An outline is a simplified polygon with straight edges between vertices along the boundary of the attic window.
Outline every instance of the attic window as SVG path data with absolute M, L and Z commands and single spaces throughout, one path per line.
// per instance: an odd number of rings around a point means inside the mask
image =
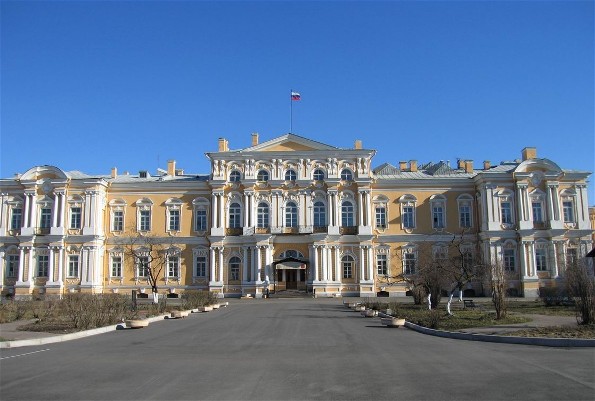
M 139 177 L 142 178 L 147 178 L 147 171 L 140 171 L 139 173 Z

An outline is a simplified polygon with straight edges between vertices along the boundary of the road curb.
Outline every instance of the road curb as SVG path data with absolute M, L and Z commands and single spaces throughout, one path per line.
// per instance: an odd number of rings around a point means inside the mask
M 125 328 L 125 324 L 121 323 L 113 325 L 77 332 L 49 337 L 34 339 L 7 341 L 0 342 L 0 349 L 7 349 L 20 347 L 41 345 L 54 343 L 72 340 L 86 337 L 105 333 Z M 150 322 L 161 321 L 165 319 L 170 314 L 164 314 L 146 319 Z
M 431 329 L 414 324 L 406 321 L 405 326 L 406 327 L 420 333 L 446 338 L 473 341 L 478 341 L 500 343 L 530 345 L 556 347 L 595 347 L 595 339 L 582 339 L 560 338 L 528 337 L 505 336 L 467 333 L 453 332 Z

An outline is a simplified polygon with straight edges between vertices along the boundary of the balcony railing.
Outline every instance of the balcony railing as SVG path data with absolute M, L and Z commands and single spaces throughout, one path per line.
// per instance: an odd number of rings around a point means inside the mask
M 48 227 L 36 227 L 34 230 L 34 234 L 37 235 L 46 235 L 50 234 L 50 228 Z
M 340 227 L 340 229 L 339 231 L 341 235 L 357 235 L 358 231 L 358 230 L 357 226 L 350 226 L 348 227 Z
M 226 235 L 229 236 L 239 236 L 243 234 L 243 228 L 241 227 L 237 228 L 227 228 L 225 232 Z
M 326 226 L 314 226 L 313 229 L 313 233 L 327 233 L 328 231 L 328 227 Z

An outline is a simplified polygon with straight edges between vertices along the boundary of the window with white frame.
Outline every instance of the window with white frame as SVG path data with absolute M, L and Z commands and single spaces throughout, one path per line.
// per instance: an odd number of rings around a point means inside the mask
M 42 207 L 40 211 L 40 215 L 39 228 L 41 228 L 46 229 L 51 227 L 51 225 L 52 209 L 48 207 Z
M 265 202 L 260 202 L 257 207 L 257 228 L 268 228 L 270 224 L 269 219 L 269 205 Z
M 530 196 L 532 216 L 532 220 L 534 223 L 541 224 L 545 221 L 544 210 L 544 201 L 545 197 L 543 193 L 539 190 L 535 190 Z
M 374 197 L 373 202 L 374 206 L 375 220 L 375 228 L 382 230 L 388 228 L 387 220 L 388 198 L 383 195 L 378 196 Z
M 543 244 L 536 244 L 535 249 L 535 256 L 536 270 L 539 271 L 546 271 L 548 270 L 547 251 L 547 245 Z
M 340 179 L 344 181 L 353 181 L 353 174 L 351 170 L 347 169 L 343 169 L 340 174 Z
M 111 217 L 111 230 L 114 232 L 123 232 L 125 227 L 124 228 L 126 202 L 121 199 L 114 199 L 109 202 Z
M 575 223 L 574 212 L 574 204 L 573 200 L 569 199 L 567 199 L 562 201 L 563 215 L 564 223 L 571 224 Z
M 445 263 L 447 259 L 448 255 L 448 249 L 445 245 L 441 244 L 438 244 L 433 246 L 433 255 L 434 261 L 438 263 L 439 265 Z
M 388 264 L 387 255 L 385 254 L 377 254 L 376 256 L 377 274 L 380 276 L 384 276 L 388 275 Z
M 172 198 L 165 202 L 166 208 L 167 227 L 167 231 L 181 231 L 181 212 L 183 204 L 181 200 L 176 198 Z
M 313 180 L 318 181 L 324 181 L 325 179 L 325 172 L 321 169 L 315 169 L 313 173 Z
M 194 276 L 196 277 L 205 278 L 207 275 L 207 264 L 208 262 L 206 250 L 202 250 L 194 252 Z
M 111 257 L 111 266 L 110 273 L 111 277 L 122 277 L 122 256 L 118 254 L 112 254 Z
M 137 230 L 145 232 L 151 230 L 151 215 L 153 202 L 149 198 L 145 198 L 136 202 L 138 212 L 137 217 Z
M 399 202 L 401 206 L 401 225 L 404 230 L 413 230 L 416 226 L 416 222 L 415 209 L 417 200 L 415 196 L 408 194 L 399 197 Z
M 437 229 L 441 229 L 445 228 L 446 224 L 446 199 L 441 195 L 433 196 L 430 201 L 432 216 L 432 228 Z
M 81 228 L 82 220 L 82 208 L 77 206 L 70 208 L 70 228 L 73 229 L 79 229 Z
M 68 277 L 73 278 L 75 278 L 79 276 L 79 255 L 69 255 L 68 258 Z
M 516 251 L 513 245 L 511 244 L 507 244 L 503 249 L 503 266 L 505 271 L 509 271 L 512 272 L 516 270 Z
M 242 209 L 240 204 L 236 202 L 234 202 L 230 204 L 229 209 L 229 228 L 238 228 L 242 227 Z
M 169 255 L 167 261 L 167 265 L 168 267 L 167 272 L 167 276 L 170 278 L 176 278 L 180 277 L 180 257 L 176 255 Z
M 319 200 L 314 202 L 313 209 L 313 223 L 314 227 L 324 227 L 327 225 L 326 222 L 326 208 L 325 203 Z
M 285 181 L 294 181 L 297 179 L 297 175 L 296 171 L 292 169 L 288 169 L 285 173 Z
M 45 254 L 41 254 L 37 256 L 37 277 L 48 277 L 49 271 L 49 255 Z
M 459 227 L 464 228 L 471 228 L 473 223 L 472 218 L 472 204 L 473 198 L 469 195 L 462 195 L 458 198 L 459 222 Z
M 17 230 L 21 229 L 22 225 L 22 206 L 19 204 L 11 206 L 11 218 L 10 229 L 13 230 Z
M 341 227 L 355 227 L 354 212 L 354 206 L 352 200 L 343 200 L 341 204 Z
M 208 217 L 209 201 L 205 198 L 200 197 L 193 200 L 194 216 L 194 232 L 206 232 L 208 229 Z
M 240 258 L 233 256 L 229 261 L 229 280 L 232 281 L 236 281 L 240 280 L 240 268 L 241 262 Z
M 417 256 L 416 251 L 412 248 L 405 248 L 403 255 L 403 273 L 406 275 L 411 275 L 416 274 Z
M 264 182 L 270 181 L 269 180 L 269 172 L 266 170 L 262 169 L 258 171 L 257 176 L 257 181 Z
M 342 269 L 343 273 L 343 278 L 348 279 L 349 279 L 353 278 L 353 274 L 355 263 L 355 262 L 354 258 L 350 255 L 346 255 L 341 258 Z
M 290 249 L 281 253 L 279 257 L 281 258 L 279 259 L 290 258 L 302 258 L 304 257 L 302 253 L 296 250 Z
M 298 207 L 296 203 L 292 201 L 286 203 L 285 210 L 285 226 L 288 227 L 297 227 L 298 225 Z
M 240 171 L 234 170 L 230 173 L 229 180 L 231 182 L 237 182 L 241 181 L 241 175 Z
M 137 256 L 136 261 L 136 277 L 140 278 L 144 278 L 149 276 L 149 271 L 151 267 L 150 264 L 150 260 L 148 256 L 142 255 L 141 256 Z
M 506 190 L 499 193 L 500 210 L 500 214 L 501 224 L 509 226 L 514 223 L 513 206 L 513 196 L 511 192 Z
M 17 276 L 19 264 L 19 259 L 20 259 L 18 254 L 7 254 L 6 259 L 6 277 L 12 278 Z

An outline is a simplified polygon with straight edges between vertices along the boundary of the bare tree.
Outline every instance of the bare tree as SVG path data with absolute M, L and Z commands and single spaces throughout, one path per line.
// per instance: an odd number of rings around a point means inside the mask
M 568 295 L 573 298 L 576 306 L 578 323 L 583 325 L 595 323 L 595 278 L 591 272 L 586 259 L 574 260 L 567 264 L 564 274 Z
M 153 303 L 158 303 L 158 289 L 159 281 L 167 267 L 169 257 L 173 255 L 172 245 L 171 240 L 168 241 L 158 237 L 137 233 L 119 238 L 118 243 L 123 247 L 126 258 L 130 262 L 126 265 L 131 268 L 138 277 L 146 279 L 151 287 L 153 299 Z
M 509 277 L 509 273 L 505 268 L 504 264 L 499 260 L 495 260 L 485 264 L 485 273 L 490 284 L 492 302 L 496 312 L 496 320 L 504 319 L 507 315 L 508 304 L 507 299 L 507 284 Z

